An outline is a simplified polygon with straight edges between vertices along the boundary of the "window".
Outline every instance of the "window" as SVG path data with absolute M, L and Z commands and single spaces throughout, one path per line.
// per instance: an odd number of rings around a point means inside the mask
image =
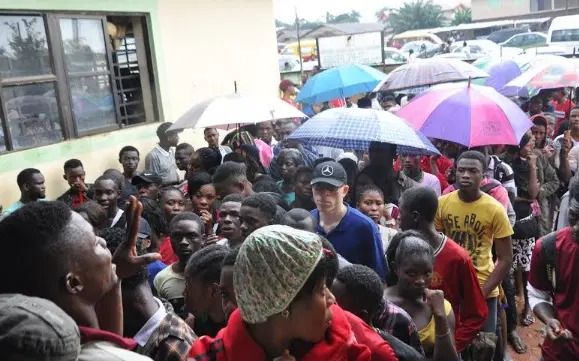
M 156 120 L 158 114 L 155 102 L 156 90 L 150 76 L 146 20 L 144 16 L 66 15 L 48 13 L 44 14 L 0 14 L 0 152 L 30 148 L 50 144 L 77 137 L 114 130 L 124 127 Z
M 575 42 L 579 41 L 579 29 L 566 29 L 562 30 L 557 30 L 552 32 L 551 41 L 554 42 Z

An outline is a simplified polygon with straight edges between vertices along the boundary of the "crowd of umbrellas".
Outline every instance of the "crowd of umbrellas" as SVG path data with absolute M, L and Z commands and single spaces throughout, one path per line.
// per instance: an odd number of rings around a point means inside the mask
M 427 138 L 434 138 L 461 144 L 467 147 L 502 144 L 515 146 L 532 125 L 528 117 L 511 98 L 516 97 L 530 98 L 543 89 L 574 87 L 579 83 L 579 60 L 550 55 L 527 56 L 523 55 L 508 59 L 481 58 L 472 64 L 452 59 L 419 59 L 397 68 L 387 75 L 369 66 L 352 64 L 326 70 L 312 77 L 305 83 L 296 100 L 300 103 L 311 105 L 373 92 L 384 91 L 418 95 L 395 113 L 370 109 L 348 108 L 333 108 L 318 113 L 295 130 L 289 137 L 307 144 L 354 150 L 366 151 L 372 141 L 398 145 L 398 153 L 431 155 L 440 153 Z M 226 127 L 290 118 L 306 118 L 305 114 L 281 99 L 243 96 L 236 93 L 209 99 L 195 105 L 175 122 L 171 129 Z

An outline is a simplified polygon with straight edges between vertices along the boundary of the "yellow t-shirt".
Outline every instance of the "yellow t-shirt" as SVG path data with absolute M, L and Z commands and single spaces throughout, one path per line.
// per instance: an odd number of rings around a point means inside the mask
M 439 198 L 439 204 L 435 220 L 436 229 L 444 233 L 468 251 L 475 267 L 479 283 L 482 287 L 494 269 L 494 264 L 491 251 L 494 239 L 504 238 L 512 235 L 513 231 L 504 208 L 500 203 L 490 196 L 484 193 L 478 200 L 468 203 L 462 201 L 458 195 L 458 190 Z M 495 288 L 488 297 L 495 297 L 499 295 L 498 288 Z
M 418 331 L 419 338 L 424 350 L 426 355 L 432 355 L 434 349 L 434 345 L 436 340 L 436 336 L 434 314 L 427 325 Z M 447 316 L 453 311 L 450 303 L 445 299 L 444 302 L 445 315 Z

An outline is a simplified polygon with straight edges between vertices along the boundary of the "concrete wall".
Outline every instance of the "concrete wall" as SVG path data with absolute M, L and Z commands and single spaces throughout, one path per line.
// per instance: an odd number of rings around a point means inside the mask
M 531 0 L 471 0 L 472 17 L 474 21 L 478 20 L 491 19 L 501 17 L 528 14 L 531 10 Z
M 101 0 L 97 1 L 77 0 L 0 0 L 0 12 L 11 9 L 26 10 L 51 10 L 117 12 L 145 12 L 150 20 L 150 33 L 155 53 L 156 77 L 159 83 L 164 119 L 168 121 L 174 120 L 195 103 L 205 98 L 233 92 L 233 82 L 237 81 L 240 94 L 277 94 L 277 86 L 279 79 L 276 42 L 272 0 Z M 52 200 L 67 189 L 67 184 L 62 178 L 62 165 L 68 158 L 80 158 L 85 165 L 88 183 L 92 181 L 108 168 L 121 168 L 117 160 L 119 148 L 128 144 L 135 146 L 141 151 L 142 164 L 145 155 L 156 143 L 155 129 L 159 125 L 154 123 L 99 135 L 76 139 L 52 145 L 0 155 L 0 204 L 7 206 L 19 198 L 19 191 L 16 184 L 16 176 L 20 170 L 29 167 L 39 168 L 47 179 L 47 197 Z M 181 136 L 181 140 L 191 143 L 196 147 L 203 145 L 202 131 L 187 130 Z

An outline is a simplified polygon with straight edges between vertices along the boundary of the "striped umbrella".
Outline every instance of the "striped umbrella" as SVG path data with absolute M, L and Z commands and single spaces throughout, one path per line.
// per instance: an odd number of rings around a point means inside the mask
M 428 59 L 417 59 L 407 64 L 401 66 L 392 71 L 384 80 L 377 85 L 374 91 L 392 91 L 433 85 L 451 82 L 463 81 L 472 79 L 488 77 L 488 73 L 475 67 L 468 63 L 456 59 L 436 58 Z
M 428 91 L 424 92 L 398 111 L 397 115 L 407 120 L 414 128 L 419 130 L 428 137 L 446 140 L 472 147 L 499 144 L 518 144 L 524 133 L 529 130 L 532 124 L 525 113 L 513 102 L 490 87 L 470 84 L 448 84 L 438 86 Z

